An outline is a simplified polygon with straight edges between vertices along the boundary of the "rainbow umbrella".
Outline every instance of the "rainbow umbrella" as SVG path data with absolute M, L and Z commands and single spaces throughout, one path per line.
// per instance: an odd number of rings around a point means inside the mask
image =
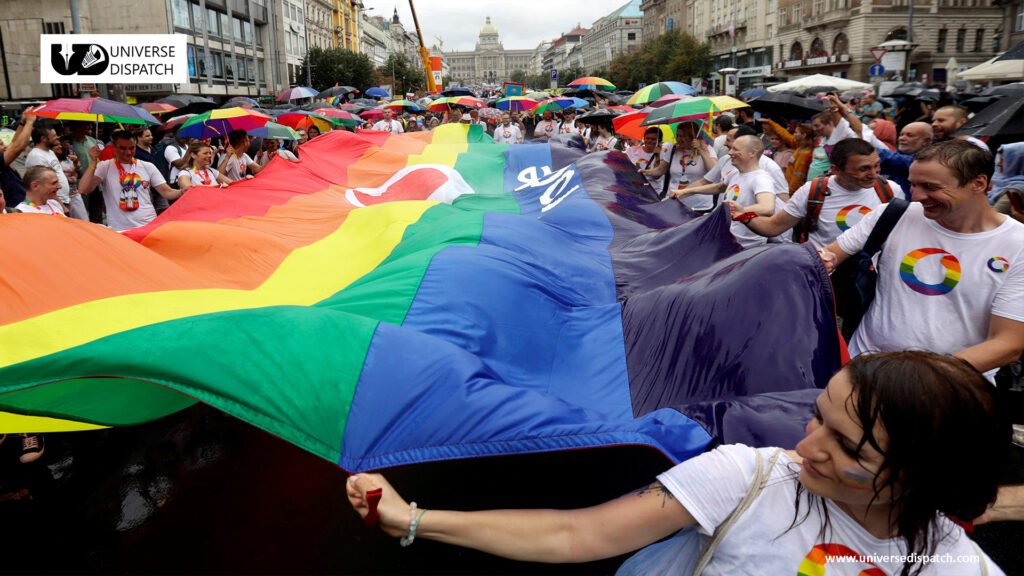
M 468 96 L 453 96 L 449 97 L 442 97 L 435 100 L 428 106 L 428 110 L 435 111 L 449 111 L 456 106 L 471 108 L 483 108 L 487 106 L 483 101 L 477 98 Z
M 332 123 L 345 126 L 357 126 L 362 124 L 362 120 L 356 115 L 350 112 L 333 108 L 318 108 L 313 110 L 313 113 L 318 114 L 326 118 Z
M 613 91 L 617 88 L 609 81 L 599 77 L 588 77 L 577 78 L 566 86 L 581 88 L 589 88 L 595 90 L 600 90 Z
M 281 102 L 285 102 L 298 99 L 310 98 L 317 97 L 318 91 L 309 87 L 293 87 L 284 90 L 276 96 L 275 101 Z
M 264 125 L 247 131 L 249 135 L 269 139 L 292 140 L 298 140 L 300 136 L 296 131 L 289 127 L 273 122 L 268 122 Z
M 382 107 L 397 111 L 412 112 L 419 112 L 424 110 L 423 108 L 414 102 L 404 99 L 400 99 L 384 104 Z
M 174 111 L 179 108 L 170 104 L 154 102 L 147 102 L 140 105 L 143 109 L 155 116 L 158 115 Z
M 224 109 L 216 109 L 194 116 L 182 124 L 178 133 L 179 137 L 196 138 L 206 138 L 223 137 L 234 130 L 250 130 L 264 125 L 271 120 L 270 116 L 254 110 L 237 107 Z
M 688 120 L 708 120 L 709 126 L 714 115 L 726 110 L 750 106 L 748 104 L 737 99 L 727 96 L 713 96 L 711 97 L 697 97 L 679 101 L 656 109 L 650 113 L 642 125 L 645 126 L 657 124 L 672 124 Z
M 189 113 L 171 118 L 164 123 L 162 127 L 163 130 L 171 130 L 182 124 L 187 121 L 193 117 L 197 115 L 193 113 Z
M 628 137 L 642 142 L 644 134 L 648 127 L 640 125 L 655 108 L 649 106 L 643 109 L 622 115 L 613 119 L 612 122 L 616 134 Z M 675 143 L 675 125 L 658 125 L 662 132 L 662 142 Z
M 30 115 L 64 121 L 83 121 L 90 122 L 147 125 L 146 124 L 158 125 L 162 123 L 146 110 L 123 103 L 101 98 L 59 98 L 45 103 L 33 109 L 29 109 L 25 113 Z
M 291 111 L 277 116 L 276 121 L 278 123 L 292 128 L 296 130 L 307 130 L 311 127 L 315 127 L 322 132 L 327 132 L 333 129 L 332 123 L 325 117 L 319 114 L 307 111 Z
M 504 110 L 519 112 L 535 109 L 539 104 L 538 100 L 520 96 L 512 96 L 500 99 L 495 104 L 495 109 Z
M 537 107 L 533 110 L 534 114 L 542 114 L 550 109 L 552 112 L 563 110 L 567 108 L 585 108 L 591 104 L 583 99 L 572 97 L 558 97 L 545 100 L 540 102 Z
M 676 102 L 680 100 L 684 100 L 692 98 L 693 96 L 677 94 L 670 94 L 661 97 L 648 105 L 652 107 L 657 108 Z
M 672 94 L 681 95 L 692 95 L 697 93 L 696 89 L 689 85 L 681 82 L 673 81 L 660 82 L 646 86 L 635 93 L 627 100 L 626 104 L 631 105 L 637 104 L 644 105 L 655 101 L 664 96 Z

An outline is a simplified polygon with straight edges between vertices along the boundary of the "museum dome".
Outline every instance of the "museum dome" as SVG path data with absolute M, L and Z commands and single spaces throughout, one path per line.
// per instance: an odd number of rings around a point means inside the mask
M 496 27 L 492 25 L 490 17 L 486 17 L 485 23 L 480 29 L 480 35 L 497 35 L 498 31 Z

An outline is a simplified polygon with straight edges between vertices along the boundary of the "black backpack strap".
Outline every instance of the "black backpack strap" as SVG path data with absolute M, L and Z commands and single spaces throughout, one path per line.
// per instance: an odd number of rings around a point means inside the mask
M 664 174 L 663 189 L 660 196 L 662 199 L 666 198 L 668 186 L 669 185 L 671 169 L 672 162 L 676 151 L 677 146 L 673 145 L 668 161 L 668 168 Z
M 901 198 L 894 198 L 888 204 L 872 230 L 864 246 L 863 251 L 872 256 L 879 251 L 906 210 L 909 206 L 909 202 Z

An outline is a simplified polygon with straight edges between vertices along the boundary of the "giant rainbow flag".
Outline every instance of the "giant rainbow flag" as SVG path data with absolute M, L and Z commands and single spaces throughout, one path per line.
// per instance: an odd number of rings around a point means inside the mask
M 584 155 L 578 137 L 561 137 L 544 144 L 498 145 L 476 127 L 452 125 L 417 134 L 331 132 L 304 146 L 298 164 L 276 158 L 258 177 L 225 188 L 194 188 L 149 226 L 122 234 L 89 223 L 26 214 L 0 217 L 0 432 L 73 430 L 140 424 L 203 401 L 354 472 L 433 460 L 629 444 L 651 445 L 677 462 L 699 452 L 728 427 L 744 426 L 727 414 L 762 420 L 792 413 L 793 397 L 824 385 L 841 361 L 828 280 L 815 254 L 804 246 L 784 245 L 740 251 L 722 209 L 699 219 L 677 202 L 658 202 L 656 194 L 620 152 Z

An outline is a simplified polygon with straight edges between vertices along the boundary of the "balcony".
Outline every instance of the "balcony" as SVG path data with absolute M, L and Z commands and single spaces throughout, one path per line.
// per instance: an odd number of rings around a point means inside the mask
M 829 56 L 810 57 L 806 58 L 791 60 L 783 60 L 775 63 L 775 69 L 791 69 L 823 67 L 842 65 L 849 64 L 852 60 L 850 54 L 834 54 Z
M 848 22 L 850 18 L 850 9 L 844 9 L 842 10 L 833 10 L 806 18 L 803 25 L 808 29 L 826 26 L 830 24 L 844 24 Z

